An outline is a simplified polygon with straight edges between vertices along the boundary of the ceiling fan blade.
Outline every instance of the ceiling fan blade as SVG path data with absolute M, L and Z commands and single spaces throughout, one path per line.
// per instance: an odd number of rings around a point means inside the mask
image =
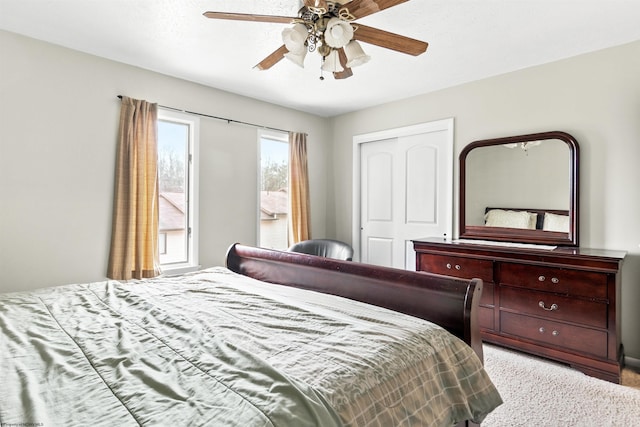
M 415 39 L 371 27 L 365 26 L 357 23 L 357 29 L 354 33 L 354 39 L 367 43 L 404 53 L 416 56 L 425 52 L 428 46 L 428 43 Z
M 216 12 L 209 11 L 202 14 L 206 17 L 213 19 L 233 20 L 242 21 L 264 22 L 273 23 L 283 23 L 288 24 L 292 22 L 298 18 L 292 17 L 265 15 L 246 14 L 238 13 Z
M 284 44 L 269 55 L 254 67 L 262 70 L 266 70 L 270 68 L 284 58 L 284 54 L 288 52 Z
M 353 16 L 357 19 L 397 5 L 405 2 L 409 0 L 353 0 L 344 5 Z
M 338 55 L 339 57 L 340 63 L 344 69 L 343 71 L 339 72 L 333 72 L 334 78 L 337 79 L 345 79 L 352 76 L 353 74 L 352 69 L 346 66 L 347 60 L 346 53 L 344 52 L 344 48 L 340 48 L 338 51 Z

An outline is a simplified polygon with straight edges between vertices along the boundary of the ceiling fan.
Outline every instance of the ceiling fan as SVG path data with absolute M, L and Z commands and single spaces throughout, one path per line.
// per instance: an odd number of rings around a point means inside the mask
M 263 70 L 269 69 L 285 57 L 302 67 L 307 52 L 317 51 L 322 57 L 322 70 L 332 72 L 335 79 L 344 79 L 353 75 L 351 68 L 364 63 L 371 59 L 364 52 L 358 42 L 364 42 L 403 53 L 418 56 L 427 50 L 428 43 L 353 22 L 355 20 L 402 3 L 409 0 L 302 0 L 303 4 L 296 17 L 219 12 L 204 12 L 205 17 L 215 19 L 292 24 L 294 25 L 282 31 L 282 35 L 284 44 L 257 64 L 256 68 Z

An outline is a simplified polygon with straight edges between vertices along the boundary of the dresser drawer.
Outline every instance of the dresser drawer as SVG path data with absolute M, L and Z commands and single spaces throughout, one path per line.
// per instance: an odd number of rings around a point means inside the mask
M 475 278 L 481 279 L 485 282 L 493 282 L 493 262 L 489 260 L 481 260 L 469 258 L 444 255 L 424 254 L 425 253 L 418 254 L 420 269 L 426 271 L 433 273 L 468 279 Z
M 500 265 L 500 283 L 505 285 L 516 286 L 536 290 L 541 290 L 562 293 L 568 295 L 583 296 L 593 298 L 606 299 L 607 295 L 607 275 L 602 273 L 564 269 L 544 266 L 530 265 L 504 262 Z
M 601 328 L 606 328 L 607 324 L 607 304 L 533 291 L 526 291 L 521 289 L 505 287 L 501 287 L 500 307 L 509 310 L 521 313 L 534 315 L 554 320 L 567 321 L 591 326 Z
M 561 323 L 513 313 L 508 313 L 504 312 L 501 314 L 500 331 L 505 334 L 508 334 L 551 345 L 555 347 L 560 347 L 571 350 L 591 354 L 603 358 L 607 358 L 607 332 L 601 331 Z

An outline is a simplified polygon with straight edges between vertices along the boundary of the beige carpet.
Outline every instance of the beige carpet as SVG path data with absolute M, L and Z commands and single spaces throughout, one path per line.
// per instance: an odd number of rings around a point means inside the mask
M 627 385 L 619 385 L 587 376 L 564 365 L 485 344 L 484 351 L 486 369 L 505 402 L 488 416 L 482 424 L 483 427 L 542 426 L 548 427 L 593 426 L 606 427 L 640 425 L 640 390 Z M 623 384 L 640 381 L 640 375 L 630 370 L 623 372 Z

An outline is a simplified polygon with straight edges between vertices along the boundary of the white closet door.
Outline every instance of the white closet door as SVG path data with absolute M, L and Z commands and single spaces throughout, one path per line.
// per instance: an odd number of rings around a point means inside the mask
M 422 237 L 452 235 L 452 186 L 453 162 L 452 119 L 427 124 L 359 137 L 361 142 L 357 142 L 359 179 L 354 188 L 359 203 L 354 212 L 358 211 L 359 222 L 354 240 L 360 261 L 373 264 L 415 270 L 415 256 L 411 240 Z M 398 136 L 382 138 L 394 134 Z

